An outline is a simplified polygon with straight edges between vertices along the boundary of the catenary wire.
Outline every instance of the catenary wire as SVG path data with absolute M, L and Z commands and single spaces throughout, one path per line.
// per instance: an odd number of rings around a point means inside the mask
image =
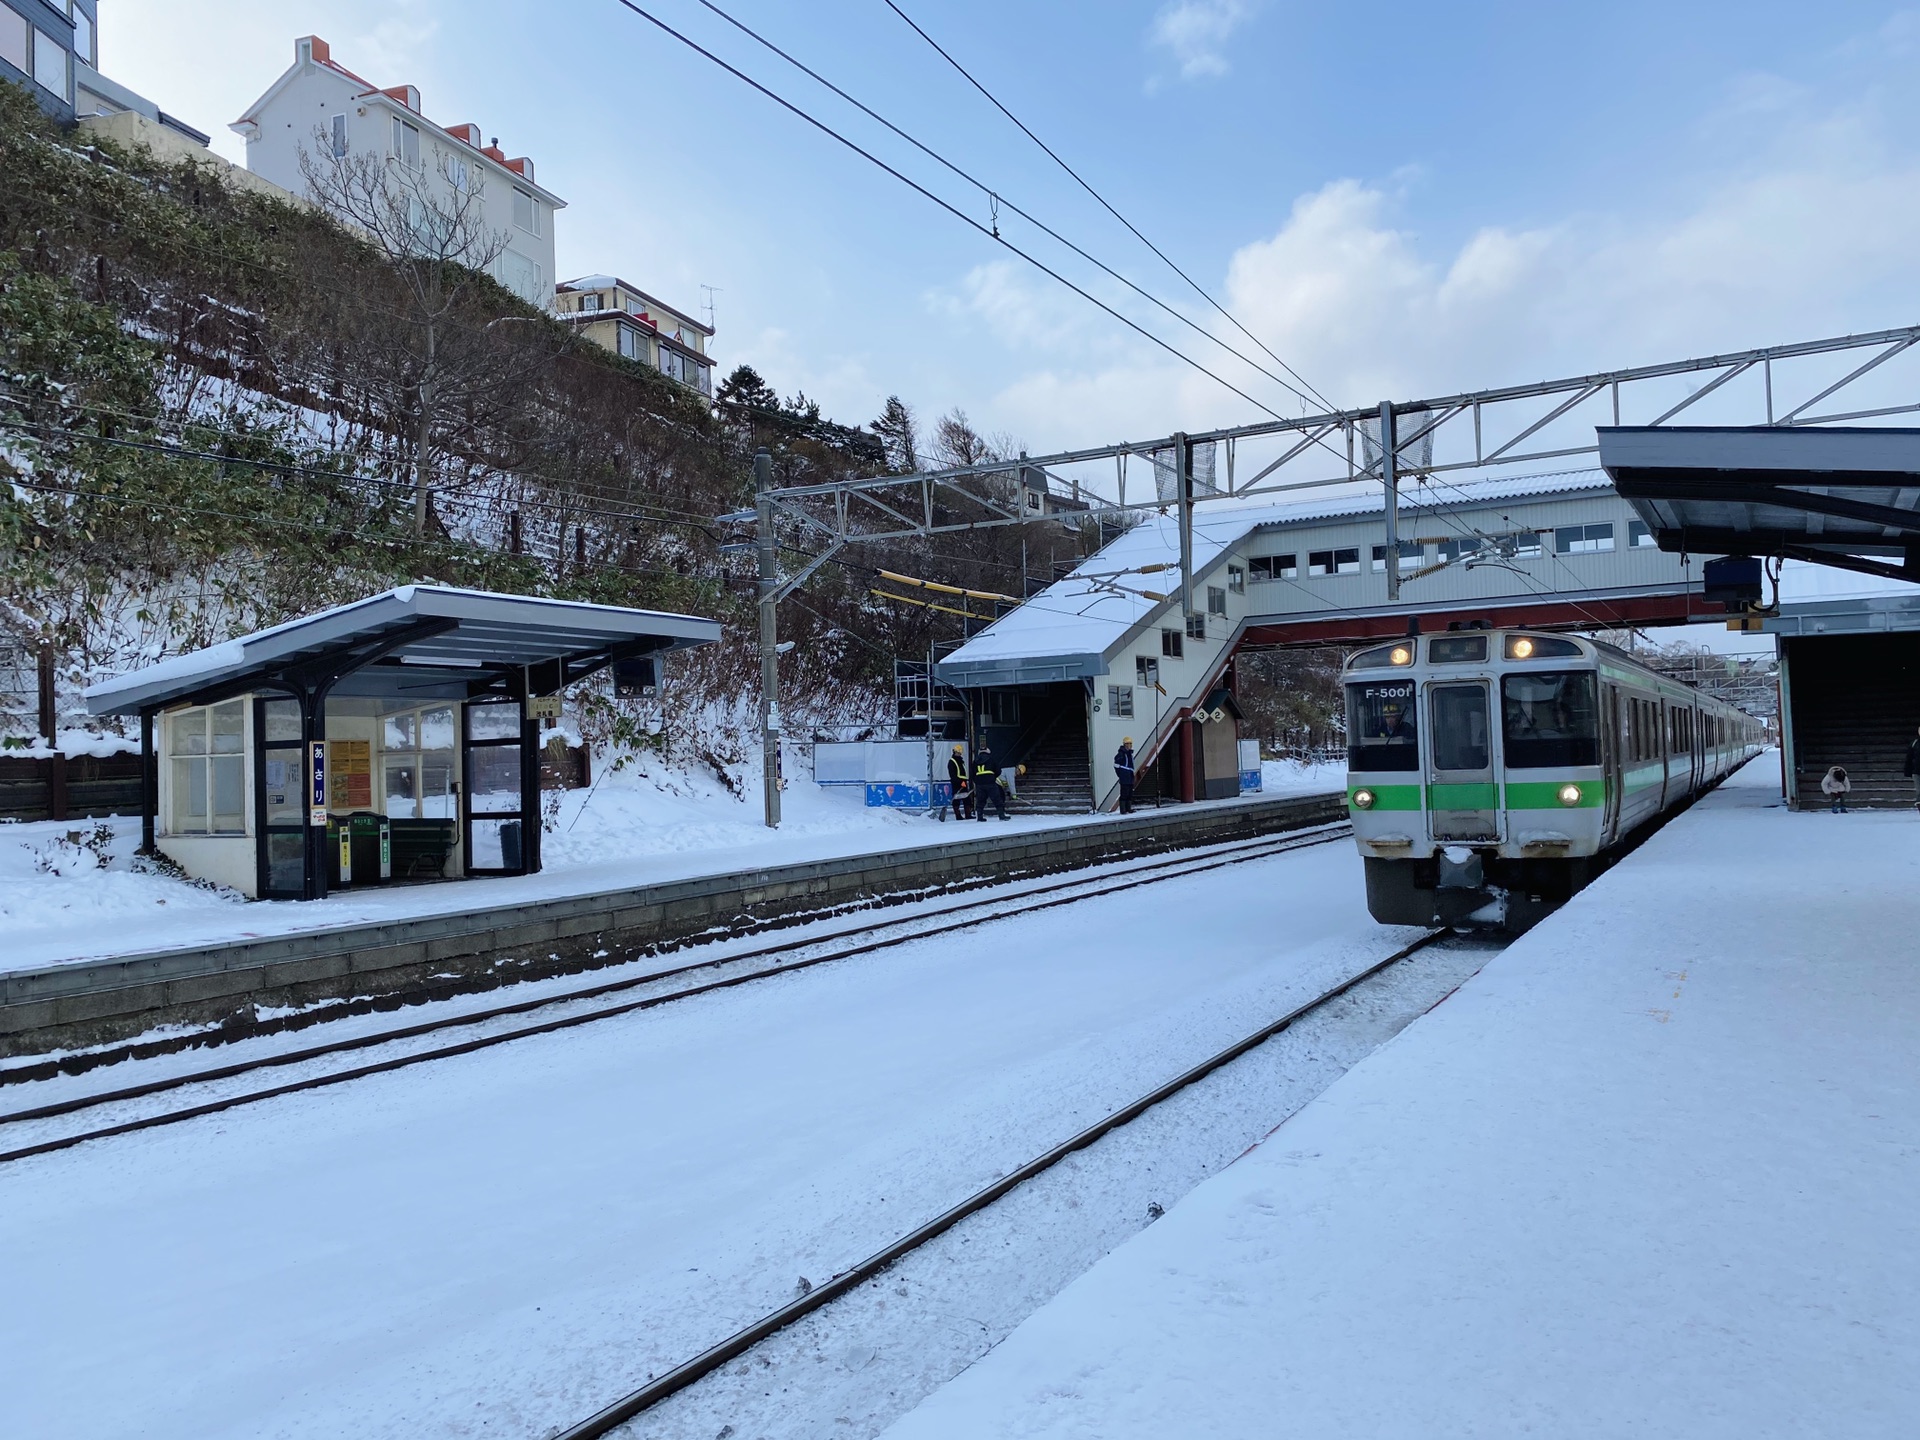
M 851 151 L 1070 290 L 1139 335 L 1276 420 L 1288 418 L 1109 305 L 1073 281 L 892 166 L 885 161 L 663 21 L 632 0 L 614 1 Z
M 1328 411 L 1339 409 L 1219 303 L 1216 299 L 1127 219 L 1059 155 L 1018 118 L 956 59 L 892 0 L 885 0 L 889 8 L 957 71 L 1003 115 L 1042 150 L 1107 211 L 1237 329 L 1293 377 Z
M 883 116 L 839 86 L 726 11 L 711 0 L 697 0 L 705 8 L 948 170 L 1021 218 L 1157 308 L 1277 384 L 1305 404 L 1308 398 L 1292 383 L 1239 350 L 1099 259 L 964 169 Z

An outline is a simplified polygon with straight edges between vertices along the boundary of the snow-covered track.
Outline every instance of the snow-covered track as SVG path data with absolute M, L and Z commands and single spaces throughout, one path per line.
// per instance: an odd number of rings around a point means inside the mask
M 1351 991 L 1454 932 L 1445 928 L 1432 931 L 1343 979 L 1308 1000 L 1011 1171 L 870 1256 L 567 1429 L 549 1440 L 597 1440 L 707 1377 L 802 1318 L 822 1310 L 1023 1185 L 1249 1053 Z
M 225 1081 L 264 1070 L 306 1064 L 557 1008 L 589 1004 L 587 1008 L 261 1088 L 226 1094 L 194 1104 L 38 1139 L 0 1150 L 0 1164 L 174 1123 L 571 1028 L 987 924 L 1345 839 L 1351 825 L 1341 823 L 1211 846 L 1096 877 L 1067 877 L 920 912 L 812 935 L 509 1004 L 451 1014 L 426 1021 L 84 1095 L 0 1115 L 0 1129 L 100 1111 L 152 1096 Z M 713 977 L 690 985 L 598 1005 L 588 1003 L 703 972 Z

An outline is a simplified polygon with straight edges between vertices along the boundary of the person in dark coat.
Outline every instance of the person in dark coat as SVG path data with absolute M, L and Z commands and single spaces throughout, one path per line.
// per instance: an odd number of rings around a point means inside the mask
M 987 805 L 992 804 L 1001 820 L 1008 820 L 1005 790 L 1000 780 L 1000 767 L 994 762 L 990 748 L 984 745 L 978 750 L 973 776 L 972 804 L 975 818 L 985 823 Z
M 966 820 L 969 815 L 969 780 L 964 745 L 956 744 L 952 749 L 947 765 L 953 813 L 956 820 Z
M 1920 810 L 1920 734 L 1910 743 L 1906 756 L 1904 774 L 1912 780 L 1914 788 L 1915 806 L 1916 810 Z
M 1124 737 L 1120 747 L 1114 758 L 1114 769 L 1119 785 L 1119 796 L 1118 813 L 1131 814 L 1133 809 L 1133 794 L 1136 777 L 1133 743 L 1130 737 Z

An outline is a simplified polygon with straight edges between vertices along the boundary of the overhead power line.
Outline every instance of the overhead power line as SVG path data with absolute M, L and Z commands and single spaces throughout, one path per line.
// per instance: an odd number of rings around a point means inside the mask
M 944 59 L 1003 115 L 1044 152 L 1097 202 L 1182 279 L 1216 311 L 1298 382 L 1327 410 L 1339 409 L 1248 329 L 1204 288 L 1124 216 L 1069 164 L 1003 104 L 953 56 L 902 10 L 895 0 L 886 0 L 888 7 Z
M 1284 421 L 1288 418 L 1111 306 L 948 201 L 917 182 L 816 117 L 710 51 L 631 0 L 615 0 L 625 8 L 848 149 L 1067 288 L 1131 330 L 1274 419 Z
M 702 6 L 981 192 L 993 203 L 1018 216 L 1160 310 L 1286 390 L 1305 405 L 1308 397 L 1281 375 L 1277 374 L 1093 255 L 949 159 L 886 118 L 854 96 L 714 3 L 714 0 L 698 0 Z

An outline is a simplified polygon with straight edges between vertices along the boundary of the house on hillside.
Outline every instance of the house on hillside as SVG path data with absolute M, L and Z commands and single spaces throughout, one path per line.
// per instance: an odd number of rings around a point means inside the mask
M 162 111 L 150 101 L 99 73 L 97 0 L 0 0 L 0 77 L 27 87 L 44 110 L 64 123 L 132 112 L 204 147 L 210 137 Z
M 491 266 L 496 279 L 528 301 L 544 308 L 550 303 L 554 273 L 554 215 L 566 202 L 536 183 L 534 162 L 525 157 L 510 158 L 474 124 L 439 125 L 423 116 L 420 92 L 410 84 L 379 88 L 332 60 L 326 41 L 309 35 L 295 41 L 295 63 L 230 127 L 247 141 L 248 170 L 298 195 L 310 190 L 301 170 L 301 152 L 316 153 L 315 158 L 370 152 L 415 170 L 429 186 L 446 186 L 450 201 L 454 188 L 480 184 L 486 225 L 505 237 L 505 247 Z
M 559 317 L 588 339 L 627 358 L 646 363 L 703 394 L 711 395 L 711 359 L 706 346 L 715 329 L 670 307 L 622 279 L 604 274 L 573 279 L 557 286 L 552 305 Z

